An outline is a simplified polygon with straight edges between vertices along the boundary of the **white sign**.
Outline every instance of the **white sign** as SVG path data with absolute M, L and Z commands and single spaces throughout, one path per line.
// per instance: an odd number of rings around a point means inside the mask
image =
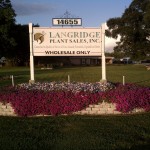
M 107 82 L 106 77 L 106 72 L 105 51 L 105 24 L 104 24 L 99 28 L 48 28 L 44 28 L 32 27 L 32 23 L 29 23 L 29 27 L 30 47 L 30 79 L 29 81 L 31 84 L 35 82 L 34 73 L 34 56 L 101 56 L 102 58 L 102 77 L 101 82 Z
M 55 26 L 82 26 L 82 19 L 80 18 L 53 18 L 52 21 L 52 25 Z
M 33 30 L 33 55 L 36 56 L 101 56 L 101 28 L 46 28 L 34 27 Z

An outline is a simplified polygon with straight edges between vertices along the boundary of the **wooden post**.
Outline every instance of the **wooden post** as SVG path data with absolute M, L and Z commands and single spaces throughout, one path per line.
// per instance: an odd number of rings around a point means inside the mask
M 102 77 L 101 82 L 105 82 L 103 83 L 107 82 L 106 77 L 106 66 L 105 53 L 105 24 L 102 24 L 101 29 L 101 51 L 102 55 L 101 53 L 102 57 L 102 61 L 101 59 L 102 63 Z
M 32 23 L 29 23 L 29 32 L 30 46 L 30 78 L 29 83 L 32 84 L 35 82 L 34 73 L 34 62 L 33 49 L 33 32 Z
M 70 75 L 68 75 L 68 83 L 70 83 Z
M 15 83 L 14 85 L 14 76 L 12 74 L 10 77 L 12 81 L 12 85 L 14 88 Z
M 125 76 L 123 76 L 123 85 L 125 85 Z

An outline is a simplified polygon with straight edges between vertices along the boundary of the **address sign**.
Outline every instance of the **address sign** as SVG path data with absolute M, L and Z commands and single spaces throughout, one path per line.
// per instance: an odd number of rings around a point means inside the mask
M 80 18 L 52 18 L 52 22 L 53 26 L 82 26 L 82 19 Z

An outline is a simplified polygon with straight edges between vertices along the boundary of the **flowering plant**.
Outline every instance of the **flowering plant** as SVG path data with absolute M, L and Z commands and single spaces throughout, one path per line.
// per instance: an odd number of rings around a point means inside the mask
M 150 88 L 146 87 L 142 87 L 132 84 L 127 84 L 124 86 L 121 84 L 117 84 L 115 85 L 111 83 L 104 84 L 96 83 L 64 83 L 60 82 L 56 83 L 55 81 L 51 83 L 37 83 L 33 85 L 26 84 L 22 84 L 18 86 L 14 87 L 5 88 L 1 89 L 0 94 L 0 102 L 10 103 L 14 109 L 15 113 L 21 116 L 31 116 L 40 114 L 47 115 L 52 115 L 67 114 L 81 110 L 85 108 L 90 104 L 95 104 L 104 100 L 116 104 L 116 109 L 124 113 L 128 112 L 136 108 L 142 108 L 148 112 L 150 109 Z
M 149 111 L 150 109 L 150 88 L 146 87 L 142 87 L 137 85 L 131 84 L 126 84 L 125 86 L 121 84 L 117 84 L 119 85 L 116 85 L 116 88 L 106 92 L 104 97 L 106 98 L 104 99 L 109 99 L 112 103 L 116 103 L 116 108 L 117 110 L 125 113 L 131 111 L 135 108 L 141 108 L 147 111 Z

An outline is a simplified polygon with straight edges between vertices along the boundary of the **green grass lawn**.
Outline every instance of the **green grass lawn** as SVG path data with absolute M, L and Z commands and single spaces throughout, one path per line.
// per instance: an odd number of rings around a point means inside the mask
M 35 80 L 38 81 L 67 81 L 68 77 L 69 74 L 70 76 L 71 81 L 86 82 L 99 82 L 101 78 L 101 67 L 78 67 L 66 68 L 62 68 L 50 70 L 42 70 L 39 68 L 35 68 Z M 106 67 L 107 79 L 108 81 L 115 82 L 122 82 L 123 75 L 124 77 L 125 75 L 125 81 L 129 83 L 134 83 L 146 86 L 150 86 L 150 71 L 146 70 L 146 67 L 142 65 L 109 65 Z M 4 67 L 5 68 L 0 68 L 0 86 L 7 85 L 11 85 L 11 80 L 7 78 L 11 75 L 14 75 L 15 84 L 16 84 L 24 82 L 28 82 L 30 78 L 30 69 L 26 67 L 14 67 L 10 68 Z M 6 79 L 2 79 L 2 77 L 7 77 Z
M 150 148 L 150 113 L 146 113 L 144 114 L 129 115 L 107 116 L 69 116 L 47 117 L 32 117 L 30 118 L 0 117 L 0 149 L 3 150 L 28 150 L 26 149 L 39 150 L 92 150 L 121 150 L 134 149 L 145 150 Z

